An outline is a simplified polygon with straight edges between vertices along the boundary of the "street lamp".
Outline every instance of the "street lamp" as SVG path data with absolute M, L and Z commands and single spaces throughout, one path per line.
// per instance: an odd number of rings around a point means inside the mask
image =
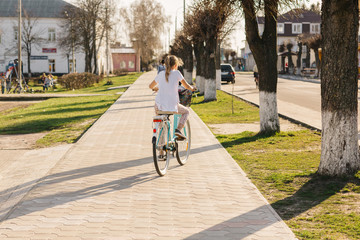
M 67 11 L 64 12 L 66 16 L 70 21 L 71 33 L 71 41 L 72 41 L 71 45 L 72 51 L 72 72 L 75 73 L 75 63 L 74 46 L 74 42 L 73 25 L 73 21 L 72 17 L 70 17 Z

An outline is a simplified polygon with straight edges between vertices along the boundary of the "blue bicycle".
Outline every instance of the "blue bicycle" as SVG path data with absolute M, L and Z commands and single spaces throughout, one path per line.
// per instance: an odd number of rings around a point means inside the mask
M 177 114 L 173 112 L 158 112 L 157 116 L 153 117 L 153 135 L 152 139 L 154 164 L 157 172 L 160 176 L 164 176 L 166 173 L 169 165 L 170 159 L 170 155 L 174 156 L 176 155 L 177 160 L 180 165 L 185 165 L 190 155 L 191 139 L 191 133 L 189 120 L 188 119 L 182 131 L 186 138 L 181 140 L 175 136 L 175 130 L 181 115 Z M 169 119 L 173 115 L 173 119 Z

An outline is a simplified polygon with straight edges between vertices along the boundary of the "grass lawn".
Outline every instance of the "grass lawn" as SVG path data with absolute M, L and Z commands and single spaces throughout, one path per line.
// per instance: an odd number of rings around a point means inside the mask
M 277 212 L 293 231 L 299 239 L 360 239 L 360 171 L 356 176 L 347 178 L 327 178 L 318 176 L 316 172 L 320 161 L 321 147 L 321 134 L 310 130 L 302 130 L 290 132 L 282 132 L 272 136 L 260 136 L 253 132 L 243 132 L 239 134 L 223 135 L 216 135 L 217 138 L 232 156 Z M 206 124 L 221 123 L 232 123 L 236 118 L 238 123 L 248 123 L 256 111 L 258 116 L 258 109 L 250 105 L 246 107 L 239 107 L 235 112 L 237 116 L 231 116 L 231 108 L 224 106 L 224 102 L 231 102 L 231 96 L 218 91 L 218 102 L 201 103 L 202 97 L 194 98 L 193 110 L 201 117 Z M 233 99 L 240 105 L 246 104 L 237 99 Z M 211 115 L 204 118 L 204 115 L 211 110 Z
M 127 89 L 122 89 L 106 90 L 111 87 L 126 85 L 131 84 L 143 73 L 129 73 L 129 74 L 125 76 L 113 77 L 109 77 L 109 79 L 114 83 L 111 85 L 106 85 L 107 80 L 106 76 L 100 83 L 94 85 L 93 87 L 75 90 L 67 90 L 63 88 L 59 85 L 55 85 L 58 87 L 54 90 L 49 88 L 49 91 L 45 92 L 47 93 L 59 93 L 64 94 L 62 93 L 71 94 L 92 94 L 90 93 L 97 94 L 114 94 L 118 92 L 122 92 L 126 90 Z M 30 85 L 30 88 L 33 88 L 33 90 L 37 89 L 38 90 L 42 90 L 42 86 L 38 86 Z
M 10 109 L 6 111 L 0 112 L 0 134 L 21 134 L 45 132 L 48 133 L 42 138 L 37 141 L 37 147 L 45 147 L 55 145 L 61 143 L 73 143 L 120 97 L 116 93 L 121 91 L 125 91 L 126 89 L 105 90 L 109 87 L 114 86 L 127 85 L 132 83 L 142 74 L 131 74 L 124 76 L 111 78 L 113 85 L 105 85 L 106 79 L 93 87 L 83 89 L 69 92 L 74 93 L 101 93 L 107 95 L 101 96 L 61 98 L 55 98 L 37 103 L 25 108 L 22 107 Z M 67 91 L 58 91 L 62 93 L 67 93 Z

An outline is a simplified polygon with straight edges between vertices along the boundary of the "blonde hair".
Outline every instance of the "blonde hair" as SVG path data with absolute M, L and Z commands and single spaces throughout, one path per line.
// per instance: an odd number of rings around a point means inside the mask
M 179 63 L 180 63 L 178 58 L 174 55 L 168 55 L 165 60 L 165 65 L 166 69 L 165 76 L 166 82 L 168 82 L 168 78 L 171 70 L 173 66 L 178 65 L 179 67 Z

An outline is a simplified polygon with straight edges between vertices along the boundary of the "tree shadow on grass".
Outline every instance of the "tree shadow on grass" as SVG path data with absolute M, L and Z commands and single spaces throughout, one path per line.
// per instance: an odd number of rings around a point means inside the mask
M 11 126 L 7 126 L 6 129 L 0 129 L 1 130 L 1 134 L 21 134 L 36 133 L 58 129 L 65 125 L 77 123 L 84 120 L 93 118 L 97 118 L 102 114 L 88 114 L 86 115 L 70 117 L 62 117 L 42 119 L 33 120 L 25 121 L 18 123 L 11 124 Z
M 310 177 L 310 179 L 299 189 L 292 195 L 283 199 L 276 201 L 270 205 L 275 209 L 282 219 L 287 220 L 294 218 L 312 208 L 320 204 L 334 195 L 338 193 L 341 193 L 345 186 L 346 186 L 350 183 L 360 187 L 360 179 L 353 177 L 344 178 L 334 177 L 327 177 L 321 176 L 315 173 L 304 177 Z
M 231 141 L 221 141 L 221 145 L 222 144 L 224 148 L 228 148 L 237 145 L 239 145 L 247 143 L 254 142 L 258 140 L 268 138 L 274 136 L 274 134 L 265 134 L 255 133 L 254 135 L 254 132 L 245 131 L 245 132 L 241 133 L 245 135 L 244 137 L 237 138 Z M 226 138 L 230 138 L 229 137 L 228 135 L 218 135 L 217 138 L 220 139 L 224 137 Z

